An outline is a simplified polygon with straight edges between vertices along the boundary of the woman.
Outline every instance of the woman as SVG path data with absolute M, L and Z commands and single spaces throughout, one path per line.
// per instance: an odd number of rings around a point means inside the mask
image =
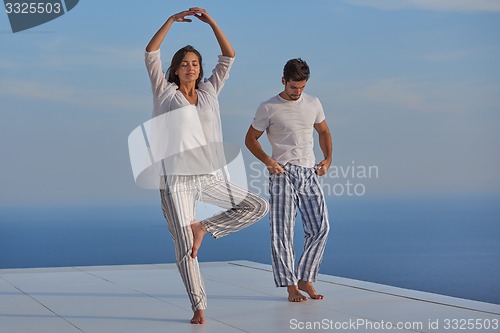
M 203 135 L 195 142 L 205 142 L 192 149 L 178 150 L 183 152 L 171 156 L 163 161 L 162 184 L 160 190 L 163 212 L 174 242 L 177 265 L 191 302 L 194 313 L 190 323 L 197 324 L 205 323 L 206 294 L 197 259 L 197 252 L 207 231 L 216 239 L 246 227 L 262 218 L 268 212 L 268 203 L 262 198 L 232 184 L 227 181 L 223 152 L 221 148 L 222 135 L 218 101 L 217 97 L 224 84 L 234 59 L 235 53 L 230 43 L 213 18 L 203 9 L 195 7 L 171 16 L 157 32 L 146 47 L 146 65 L 151 81 L 154 100 L 154 116 L 177 113 L 181 116 L 166 119 L 177 119 L 175 126 L 182 128 L 182 140 L 178 136 L 170 139 L 184 141 L 180 145 L 189 146 L 186 142 Z M 162 70 L 159 48 L 173 23 L 178 22 L 191 22 L 188 16 L 193 16 L 211 27 L 220 46 L 222 54 L 210 78 L 203 81 L 202 59 L 200 53 L 189 45 L 177 51 L 174 55 L 166 78 Z M 195 220 L 195 201 L 200 200 L 223 208 L 227 210 L 202 221 Z

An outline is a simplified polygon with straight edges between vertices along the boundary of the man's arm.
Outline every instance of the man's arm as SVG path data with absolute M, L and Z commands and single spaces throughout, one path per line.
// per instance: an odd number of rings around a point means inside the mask
M 252 126 L 250 126 L 247 132 L 245 139 L 245 144 L 252 154 L 261 161 L 265 164 L 271 174 L 275 174 L 284 173 L 284 170 L 281 165 L 274 160 L 268 155 L 264 151 L 258 140 L 259 140 L 264 131 L 259 131 Z
M 314 125 L 315 130 L 319 133 L 319 144 L 324 156 L 324 160 L 319 163 L 316 168 L 317 174 L 320 176 L 325 175 L 332 162 L 332 140 L 330 132 L 327 124 L 325 120 Z

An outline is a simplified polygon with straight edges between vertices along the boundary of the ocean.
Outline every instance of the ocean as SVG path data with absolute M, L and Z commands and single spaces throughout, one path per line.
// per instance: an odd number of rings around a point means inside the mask
M 500 304 L 500 206 L 499 196 L 472 196 L 394 197 L 375 198 L 357 197 L 328 198 L 331 227 L 330 235 L 321 269 L 322 273 L 468 299 Z M 147 205 L 107 206 L 60 206 L 6 207 L 0 208 L 0 268 L 13 268 L 168 263 L 175 262 L 172 242 L 158 201 Z M 269 226 L 267 217 L 241 232 L 216 240 L 206 236 L 198 257 L 200 261 L 247 260 L 270 264 Z M 296 254 L 300 255 L 303 244 L 303 234 L 299 215 L 297 220 L 295 240 Z

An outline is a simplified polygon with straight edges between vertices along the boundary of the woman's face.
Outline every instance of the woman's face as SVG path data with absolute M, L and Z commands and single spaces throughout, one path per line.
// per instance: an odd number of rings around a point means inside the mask
M 180 84 L 184 84 L 192 82 L 196 82 L 200 74 L 200 66 L 198 56 L 193 52 L 187 52 L 182 61 L 179 67 L 175 73 L 179 78 Z

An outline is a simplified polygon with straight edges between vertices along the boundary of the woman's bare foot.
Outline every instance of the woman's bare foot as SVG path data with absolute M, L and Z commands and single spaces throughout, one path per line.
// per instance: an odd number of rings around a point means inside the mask
M 288 300 L 291 302 L 302 302 L 307 300 L 307 297 L 300 293 L 298 286 L 289 286 L 287 287 L 288 295 Z
M 317 293 L 311 282 L 302 280 L 299 280 L 298 285 L 298 289 L 305 292 L 309 295 L 310 298 L 320 300 L 324 298 L 324 296 Z
M 196 310 L 194 313 L 193 317 L 190 322 L 192 323 L 190 324 L 205 324 L 204 314 L 204 310 Z
M 204 235 L 208 232 L 207 231 L 199 221 L 196 222 L 191 224 L 190 226 L 193 233 L 193 244 L 191 256 L 193 259 L 197 257 L 197 253 L 200 247 L 203 240 Z

